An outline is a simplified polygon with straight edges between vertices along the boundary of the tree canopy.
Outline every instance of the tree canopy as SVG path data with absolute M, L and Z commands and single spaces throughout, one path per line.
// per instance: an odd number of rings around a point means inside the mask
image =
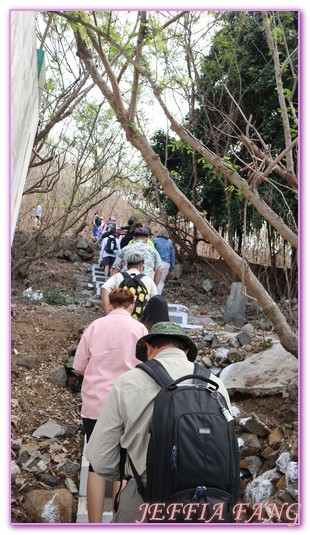
M 248 289 L 274 324 L 285 346 L 296 354 L 296 339 L 279 310 L 251 271 L 243 249 L 235 253 L 232 237 L 247 239 L 247 233 L 263 227 L 276 236 L 279 243 L 289 243 L 293 250 L 298 248 L 297 225 L 297 103 L 298 18 L 296 12 L 253 11 L 249 12 L 161 11 L 56 11 L 38 14 L 47 26 L 41 41 L 49 47 L 55 38 L 57 44 L 51 53 L 51 64 L 58 73 L 50 83 L 55 94 L 52 99 L 47 95 L 46 111 L 36 138 L 36 148 L 42 150 L 41 143 L 49 144 L 55 125 L 70 117 L 76 121 L 74 131 L 63 137 L 74 152 L 78 149 L 77 129 L 82 131 L 80 150 L 77 161 L 87 163 L 87 172 L 98 165 L 100 140 L 103 131 L 107 148 L 106 154 L 111 153 L 111 135 L 104 130 L 117 125 L 121 134 L 112 142 L 129 154 L 127 178 L 145 174 L 140 184 L 150 191 L 147 199 L 151 200 L 153 190 L 158 210 L 149 204 L 158 220 L 180 213 L 194 225 L 194 246 L 199 235 L 213 245 Z M 155 98 L 169 125 L 167 132 L 152 132 L 148 110 Z M 83 148 L 83 137 L 92 143 L 87 152 Z M 95 126 L 93 114 L 97 117 Z

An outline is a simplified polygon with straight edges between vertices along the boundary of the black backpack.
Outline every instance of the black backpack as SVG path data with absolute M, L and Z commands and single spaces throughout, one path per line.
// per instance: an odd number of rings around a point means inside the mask
M 115 235 L 111 234 L 108 237 L 108 239 L 105 247 L 105 251 L 109 254 L 115 256 L 117 256 L 116 255 L 118 251 L 116 239 Z
M 124 279 L 119 286 L 121 288 L 125 288 L 130 290 L 134 294 L 135 298 L 135 304 L 134 309 L 132 313 L 132 317 L 136 319 L 140 319 L 147 301 L 148 299 L 148 291 L 146 287 L 142 281 L 143 274 L 138 274 L 125 272 L 121 272 Z
M 148 506 L 147 522 L 202 523 L 233 523 L 233 508 L 239 497 L 240 483 L 239 450 L 234 428 L 234 421 L 227 407 L 226 400 L 218 391 L 218 384 L 210 379 L 210 371 L 195 362 L 194 374 L 182 377 L 174 381 L 158 360 L 154 359 L 137 366 L 148 374 L 162 387 L 155 398 L 152 420 L 150 424 L 150 438 L 147 454 L 147 484 L 145 488 L 129 456 L 129 460 L 140 493 L 147 504 L 160 504 L 160 510 L 155 510 L 155 505 Z M 179 385 L 184 381 L 193 378 L 193 384 Z

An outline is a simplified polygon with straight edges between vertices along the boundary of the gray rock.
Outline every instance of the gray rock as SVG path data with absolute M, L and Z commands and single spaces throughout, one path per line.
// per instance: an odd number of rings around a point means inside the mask
M 62 460 L 58 465 L 56 469 L 57 473 L 63 473 L 67 475 L 74 475 L 80 471 L 80 466 L 78 463 L 70 461 L 71 460 Z
M 29 357 L 20 358 L 15 361 L 15 364 L 21 367 L 25 367 L 25 368 L 30 370 L 34 368 L 35 367 L 37 362 L 37 358 L 34 356 L 27 356 Z
M 212 281 L 208 279 L 204 279 L 202 282 L 202 287 L 206 293 L 210 296 L 211 295 L 213 295 L 214 291 L 214 286 Z
M 261 461 L 260 457 L 256 456 L 249 456 L 245 458 L 248 464 L 248 470 L 254 478 L 256 477 L 258 472 L 262 465 L 262 461 Z
M 80 428 L 81 427 L 75 424 L 69 424 L 64 427 L 64 434 L 67 435 L 75 435 Z
M 235 326 L 230 324 L 225 324 L 224 327 L 225 331 L 230 333 L 234 333 L 239 329 Z
M 81 296 L 88 298 L 92 298 L 93 296 L 93 292 L 89 290 L 82 290 L 80 293 Z
M 91 245 L 88 243 L 86 239 L 82 238 L 80 239 L 79 239 L 76 245 L 77 249 L 82 249 L 89 250 L 89 248 L 92 249 Z
M 289 353 L 279 344 L 276 344 L 267 350 L 253 355 L 242 362 L 238 362 L 226 367 L 222 372 L 220 377 L 231 394 L 235 392 L 250 394 L 255 396 L 283 394 L 294 384 L 298 383 L 298 361 L 293 355 Z
M 72 494 L 78 494 L 78 489 L 76 485 L 72 479 L 67 477 L 66 479 L 65 477 L 65 484 L 68 489 L 71 493 Z
M 22 439 L 16 439 L 11 441 L 11 448 L 14 452 L 15 451 L 19 450 L 22 444 Z
M 204 356 L 200 359 L 207 368 L 211 368 L 213 364 L 212 361 L 209 356 Z
M 247 332 L 249 334 L 253 334 L 254 330 L 254 328 L 252 324 L 250 323 L 246 323 L 248 324 L 243 325 L 241 329 L 242 332 Z
M 237 336 L 239 342 L 241 346 L 243 346 L 249 344 L 253 341 L 253 337 L 247 332 L 245 331 L 241 331 Z
M 69 370 L 69 369 L 73 369 L 73 366 L 74 358 L 77 347 L 75 347 L 70 349 L 70 352 L 72 352 L 72 356 L 67 359 L 64 363 L 65 368 Z
M 218 366 L 222 366 L 228 362 L 227 359 L 227 357 L 229 350 L 230 349 L 226 348 L 222 347 L 222 348 L 217 349 L 212 355 L 213 360 L 215 365 Z
M 297 491 L 298 489 L 298 463 L 293 461 L 290 461 L 287 466 L 285 473 L 286 484 L 287 488 L 290 488 Z
M 83 274 L 78 274 L 78 273 L 74 275 L 74 280 L 78 282 L 87 283 L 87 285 L 88 287 L 92 287 L 93 289 L 93 285 L 89 286 L 88 285 L 89 284 L 91 284 L 87 281 L 89 281 L 89 277 L 88 276 Z
M 89 260 L 94 256 L 94 252 L 92 250 L 88 251 L 87 251 L 83 249 L 78 249 L 77 252 L 78 256 L 85 260 Z
M 209 333 L 207 330 L 204 334 L 203 339 L 203 341 L 209 344 L 211 344 L 214 336 L 215 336 L 215 333 Z
M 257 436 L 251 433 L 243 433 L 238 439 L 240 458 L 244 458 L 250 456 L 256 455 L 260 453 L 261 451 L 261 446 L 259 440 Z
M 189 315 L 188 320 L 188 322 L 192 324 L 207 325 L 213 325 L 216 323 L 211 317 L 207 316 L 197 315 L 198 316 Z
M 245 312 L 246 308 L 247 300 L 242 293 L 244 290 L 242 283 L 234 282 L 231 286 L 231 291 L 226 303 L 226 308 L 223 317 L 223 322 L 228 323 L 232 322 L 234 324 L 241 327 L 244 323 Z
M 227 360 L 232 363 L 237 362 L 243 361 L 244 359 L 244 355 L 241 350 L 235 349 L 231 349 L 227 354 Z
M 42 455 L 39 451 L 34 451 L 28 454 L 28 459 L 24 462 L 21 464 L 22 468 L 28 472 L 41 472 L 41 473 L 46 471 L 51 460 L 50 455 L 49 457 L 46 453 Z M 22 453 L 19 458 L 19 462 L 22 457 Z M 27 452 L 23 452 L 24 455 Z
M 284 452 L 282 453 L 281 453 L 276 462 L 276 467 L 278 471 L 284 474 L 286 473 L 288 466 L 292 459 L 292 454 L 289 452 Z
M 75 304 L 71 304 L 67 306 L 67 309 L 69 312 L 73 312 L 77 310 L 77 306 Z
M 61 426 L 51 421 L 48 421 L 35 430 L 32 435 L 34 437 L 41 438 L 39 437 L 55 438 L 53 437 L 64 435 L 64 428 Z
M 88 302 L 87 300 L 84 306 L 86 307 L 84 308 L 91 308 L 95 307 L 95 303 L 92 301 L 88 300 Z
M 14 460 L 12 460 L 11 463 L 11 475 L 16 476 L 20 474 L 21 472 L 20 468 Z
M 239 348 L 240 346 L 239 339 L 238 341 L 237 335 L 233 334 L 228 337 L 228 345 L 233 348 Z
M 41 482 L 51 487 L 54 487 L 60 485 L 62 481 L 62 478 L 59 476 L 54 476 L 46 474 L 42 474 L 40 473 L 36 475 L 36 479 Z
M 239 425 L 245 430 L 258 436 L 266 436 L 268 432 L 266 428 L 259 422 L 255 419 L 251 417 L 247 417 L 249 418 L 244 418 L 239 420 Z
M 246 501 L 251 504 L 258 504 L 266 503 L 272 497 L 276 490 L 276 482 L 280 479 L 281 475 L 275 469 L 266 472 L 256 478 L 251 482 L 247 485 L 245 493 Z
M 78 257 L 76 253 L 72 251 L 68 250 L 64 250 L 62 254 L 62 257 L 66 260 L 73 263 L 77 261 L 78 259 Z
M 61 388 L 62 388 L 66 387 L 67 377 L 66 371 L 64 366 L 60 364 L 60 366 L 51 372 L 48 378 L 53 384 Z

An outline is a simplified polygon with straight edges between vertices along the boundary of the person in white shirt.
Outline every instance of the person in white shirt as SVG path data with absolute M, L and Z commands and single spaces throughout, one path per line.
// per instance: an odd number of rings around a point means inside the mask
M 99 258 L 99 262 L 101 266 L 104 270 L 106 276 L 109 276 L 112 266 L 115 260 L 117 254 L 120 249 L 120 242 L 115 232 L 112 229 L 102 241 L 101 245 L 101 249 Z M 113 253 L 106 250 L 110 236 L 113 239 L 116 247 Z
M 106 314 L 109 310 L 109 293 L 113 290 L 119 287 L 122 282 L 124 278 L 121 272 L 117 272 L 105 282 L 101 288 L 101 296 L 103 307 Z M 143 273 L 144 263 L 144 258 L 137 253 L 133 253 L 128 256 L 127 263 L 128 270 L 127 268 L 126 272 L 130 274 L 134 273 L 138 275 L 139 273 Z M 158 294 L 157 288 L 155 283 L 153 279 L 147 275 L 143 275 L 141 279 L 146 288 L 148 292 L 148 299 Z
M 35 210 L 35 221 L 36 225 L 40 225 L 41 224 L 42 208 L 38 201 Z

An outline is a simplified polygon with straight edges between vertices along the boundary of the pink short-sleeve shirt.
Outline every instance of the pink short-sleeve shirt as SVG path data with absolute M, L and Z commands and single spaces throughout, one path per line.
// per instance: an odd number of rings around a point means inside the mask
M 100 413 L 106 398 L 116 378 L 137 365 L 140 361 L 135 356 L 136 341 L 149 332 L 144 325 L 131 317 L 130 313 L 124 309 L 114 309 L 106 316 L 95 320 L 84 332 L 79 343 L 74 359 L 73 368 L 84 374 L 81 392 L 82 400 L 82 416 L 91 419 L 98 419 Z

